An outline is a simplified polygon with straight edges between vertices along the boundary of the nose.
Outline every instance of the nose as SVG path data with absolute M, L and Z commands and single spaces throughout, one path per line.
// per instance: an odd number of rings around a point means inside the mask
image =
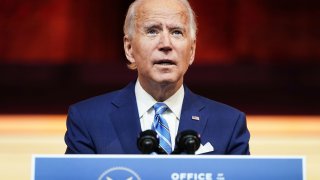
M 169 53 L 172 49 L 172 43 L 170 37 L 170 33 L 168 32 L 163 32 L 161 35 L 159 43 L 159 50 L 165 53 L 165 54 Z

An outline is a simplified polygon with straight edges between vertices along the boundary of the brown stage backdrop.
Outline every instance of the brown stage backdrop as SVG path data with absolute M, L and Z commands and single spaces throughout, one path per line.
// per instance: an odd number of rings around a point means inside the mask
M 186 81 L 188 86 L 194 91 L 207 97 L 235 106 L 248 113 L 255 114 L 320 114 L 320 0 L 190 0 L 197 16 L 199 31 L 197 41 L 196 60 L 187 74 Z M 66 113 L 68 105 L 85 98 L 120 88 L 136 77 L 134 73 L 126 69 L 122 41 L 123 34 L 122 29 L 124 19 L 130 0 L 22 0 L 0 0 L 0 113 Z
M 94 1 L 84 0 L 1 0 L 0 5 L 0 63 L 46 63 L 53 64 L 76 63 L 98 63 L 115 62 L 123 59 L 122 36 L 122 27 L 126 10 L 130 1 L 122 0 L 117 1 L 99 0 Z M 243 1 L 237 0 L 192 0 L 191 2 L 198 18 L 199 30 L 196 63 L 203 64 L 229 64 L 241 62 L 260 63 L 289 63 L 293 62 L 304 63 L 319 61 L 320 56 L 320 12 L 319 8 L 320 4 L 319 0 L 247 0 Z

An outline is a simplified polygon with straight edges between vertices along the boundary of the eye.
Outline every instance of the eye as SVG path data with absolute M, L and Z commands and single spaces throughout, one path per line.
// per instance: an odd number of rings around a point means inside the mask
M 158 34 L 158 30 L 153 28 L 151 29 L 149 29 L 146 31 L 147 35 L 152 36 L 154 36 Z
M 183 32 L 180 30 L 174 30 L 173 29 L 172 34 L 177 37 L 183 36 Z

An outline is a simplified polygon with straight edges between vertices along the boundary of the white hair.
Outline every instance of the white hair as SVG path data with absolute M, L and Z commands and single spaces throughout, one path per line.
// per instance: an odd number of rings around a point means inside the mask
M 129 7 L 128 11 L 127 12 L 123 29 L 125 35 L 127 35 L 131 39 L 135 31 L 136 15 L 136 10 L 141 0 L 135 0 Z M 191 38 L 194 40 L 196 40 L 197 29 L 197 25 L 196 21 L 195 14 L 188 1 L 189 0 L 177 0 L 181 2 L 182 2 L 185 7 L 186 7 L 188 15 L 190 32 Z

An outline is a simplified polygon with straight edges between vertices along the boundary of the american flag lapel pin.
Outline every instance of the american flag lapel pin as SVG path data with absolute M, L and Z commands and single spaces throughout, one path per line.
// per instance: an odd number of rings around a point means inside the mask
M 198 116 L 192 116 L 192 120 L 194 120 L 199 121 L 200 119 L 200 117 Z

